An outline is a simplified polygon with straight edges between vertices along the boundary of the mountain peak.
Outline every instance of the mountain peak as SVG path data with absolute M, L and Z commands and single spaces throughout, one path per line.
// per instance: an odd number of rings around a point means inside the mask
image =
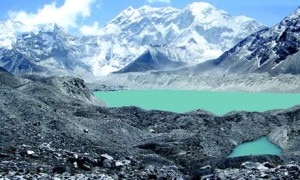
M 130 6 L 126 9 L 124 10 L 127 11 L 131 11 L 135 9 L 131 6 Z
M 300 6 L 293 12 L 295 13 L 293 13 L 289 16 L 288 17 L 288 18 L 292 19 L 296 19 L 299 20 L 300 16 Z
M 150 5 L 143 5 L 145 6 L 140 6 L 142 7 L 138 8 L 139 12 L 144 13 L 148 13 L 153 11 L 159 8 L 148 6 Z
M 276 25 L 275 28 L 282 29 L 282 28 L 285 29 L 287 27 L 295 29 L 299 29 L 300 27 L 300 7 L 298 7 L 293 13 L 283 19 L 279 24 L 280 25 Z

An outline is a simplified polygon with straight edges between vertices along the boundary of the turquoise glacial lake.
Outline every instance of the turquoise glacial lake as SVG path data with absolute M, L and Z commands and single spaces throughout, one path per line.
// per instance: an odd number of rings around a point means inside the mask
M 149 110 L 154 109 L 182 113 L 198 109 L 201 109 L 212 112 L 217 115 L 223 115 L 231 111 L 258 111 L 260 112 L 268 110 L 287 108 L 300 104 L 300 94 L 269 93 L 259 93 L 229 92 L 211 92 L 199 91 L 177 90 L 126 90 L 122 91 L 98 92 L 94 92 L 94 95 L 106 103 L 110 107 L 135 106 Z
M 300 104 L 300 94 L 269 93 L 255 93 L 233 92 L 209 92 L 199 91 L 177 90 L 123 90 L 125 91 L 94 92 L 94 95 L 106 103 L 110 107 L 135 106 L 149 110 L 154 109 L 182 113 L 198 109 L 209 111 L 217 115 L 223 115 L 231 111 L 258 111 L 260 112 L 268 110 L 287 108 Z M 282 150 L 275 145 L 274 145 L 265 137 L 252 142 L 248 142 L 237 146 L 229 156 L 229 157 L 233 157 L 247 155 L 269 154 L 280 155 Z

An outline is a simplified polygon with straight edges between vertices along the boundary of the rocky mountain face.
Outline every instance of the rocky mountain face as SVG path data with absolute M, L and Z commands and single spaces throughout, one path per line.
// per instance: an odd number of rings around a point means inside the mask
M 145 53 L 140 56 L 135 60 L 120 70 L 114 73 L 119 73 L 138 72 L 144 72 L 152 70 L 161 71 L 170 70 L 184 67 L 185 63 L 184 63 L 180 61 L 175 61 L 168 59 L 167 55 L 166 55 L 158 49 L 160 48 L 158 47 L 150 47 Z
M 247 168 L 254 165 L 242 165 L 244 161 L 264 162 L 268 160 L 269 164 L 263 164 L 266 174 L 275 177 L 284 178 L 288 172 L 289 177 L 299 176 L 300 143 L 299 128 L 300 108 L 296 107 L 286 110 L 271 111 L 262 113 L 254 112 L 232 112 L 221 117 L 199 110 L 183 114 L 159 111 L 147 111 L 134 107 L 112 108 L 106 108 L 92 96 L 83 81 L 77 78 L 63 77 L 59 78 L 55 77 L 47 78 L 36 76 L 27 76 L 27 82 L 23 83 L 21 79 L 6 73 L 4 77 L 1 72 L 0 85 L 0 158 L 0 176 L 4 178 L 105 178 L 116 179 L 120 178 L 131 179 L 175 178 L 186 179 L 205 177 L 250 177 L 254 174 L 260 176 L 255 168 Z M 283 152 L 281 156 L 253 156 L 237 158 L 226 158 L 237 144 L 259 138 L 266 135 L 270 140 L 281 148 Z M 8 77 L 22 84 L 15 85 L 4 80 Z M 290 165 L 285 165 L 278 171 L 271 171 L 287 162 L 294 162 Z
M 235 73 L 239 74 L 250 73 L 260 73 L 267 72 L 271 74 L 279 74 L 284 73 L 299 74 L 300 70 L 299 65 L 300 51 L 300 7 L 294 13 L 284 19 L 277 25 L 271 28 L 265 29 L 251 35 L 239 43 L 231 49 L 215 60 L 198 65 L 195 69 L 196 74 L 205 71 L 219 71 L 222 73 Z
M 197 2 L 189 5 L 183 9 L 177 9 L 169 7 L 159 8 L 154 8 L 147 6 L 136 9 L 129 7 L 108 23 L 100 30 L 98 34 L 91 36 L 75 37 L 65 32 L 60 28 L 53 24 L 45 25 L 31 29 L 22 23 L 9 21 L 0 22 L 0 65 L 12 73 L 18 75 L 34 73 L 39 74 L 70 74 L 87 77 L 96 76 L 102 76 L 114 71 L 119 70 L 132 62 L 147 50 L 151 46 L 161 46 L 161 50 L 164 51 L 168 59 L 185 62 L 189 64 L 196 64 L 203 61 L 217 57 L 223 52 L 230 48 L 248 35 L 264 28 L 265 27 L 250 18 L 242 16 L 233 17 L 226 12 L 218 9 L 209 4 Z

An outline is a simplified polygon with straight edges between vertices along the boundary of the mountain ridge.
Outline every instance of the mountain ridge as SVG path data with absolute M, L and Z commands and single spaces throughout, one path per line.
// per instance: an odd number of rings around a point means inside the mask
M 55 24 L 45 25 L 45 28 L 39 27 L 32 29 L 23 24 L 16 22 L 7 21 L 0 24 L 3 35 L 2 37 L 0 33 L 0 50 L 1 48 L 0 59 L 8 55 L 13 62 L 19 55 L 28 60 L 23 62 L 28 63 L 29 67 L 28 71 L 14 71 L 19 67 L 11 67 L 7 65 L 5 68 L 16 74 L 29 73 L 42 73 L 39 71 L 35 71 L 33 67 L 36 65 L 45 74 L 50 73 L 39 67 L 43 67 L 51 72 L 55 74 L 64 74 L 69 75 L 73 73 L 79 76 L 88 73 L 87 77 L 94 76 L 99 77 L 121 69 L 141 55 L 151 44 L 163 45 L 167 45 L 164 50 L 169 59 L 175 59 L 190 64 L 196 64 L 202 61 L 214 58 L 248 35 L 265 27 L 252 19 L 241 16 L 239 17 L 231 16 L 227 13 L 204 3 L 195 3 L 182 9 L 178 9 L 170 7 L 160 8 L 153 8 L 147 5 L 137 9 L 129 7 L 123 11 L 117 16 L 106 24 L 101 30 L 102 34 L 94 34 L 90 36 L 76 37 L 68 33 L 55 31 Z M 42 47 L 37 44 L 47 43 L 54 45 L 57 40 L 56 48 L 57 52 L 51 52 L 51 46 Z M 193 6 L 203 6 L 202 10 L 207 12 L 194 12 Z M 55 39 L 55 32 L 58 36 L 62 35 L 66 38 Z M 54 32 L 50 38 L 45 38 L 48 34 L 45 32 Z M 7 59 L 0 61 L 0 65 L 5 66 Z M 49 52 L 55 55 L 49 57 Z M 23 47 L 26 43 L 29 47 Z M 32 46 L 35 42 L 37 46 Z M 30 34 L 31 38 L 26 35 Z M 20 45 L 23 46 L 20 50 Z

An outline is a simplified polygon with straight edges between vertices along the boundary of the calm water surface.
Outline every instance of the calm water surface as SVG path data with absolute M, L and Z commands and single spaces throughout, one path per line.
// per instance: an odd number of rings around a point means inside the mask
M 265 154 L 280 155 L 282 150 L 268 140 L 267 137 L 264 137 L 257 140 L 250 142 L 244 143 L 240 145 L 237 146 L 229 156 L 230 157 L 235 157 L 247 155 L 256 155 Z
M 152 109 L 163 110 L 182 113 L 197 109 L 201 109 L 212 112 L 217 115 L 223 115 L 231 111 L 239 110 L 252 111 L 264 111 L 274 109 L 288 108 L 298 104 L 300 104 L 300 94 L 268 93 L 242 93 L 220 92 L 189 91 L 181 90 L 126 90 L 124 91 L 98 92 L 94 92 L 95 95 L 106 103 L 110 107 L 133 106 L 137 106 L 148 110 Z

